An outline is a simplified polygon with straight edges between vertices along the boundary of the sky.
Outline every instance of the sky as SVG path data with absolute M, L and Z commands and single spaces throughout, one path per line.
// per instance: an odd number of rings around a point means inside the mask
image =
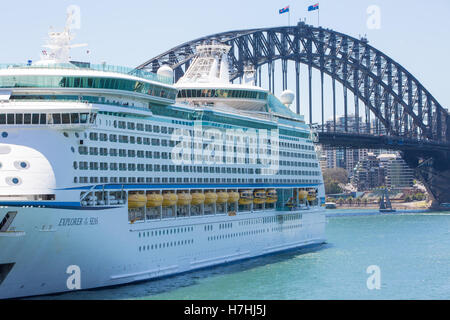
M 206 35 L 233 30 L 288 25 L 288 14 L 279 15 L 278 10 L 290 5 L 290 25 L 295 24 L 305 17 L 307 24 L 318 25 L 317 12 L 307 12 L 307 6 L 320 2 L 320 25 L 356 37 L 367 35 L 370 44 L 401 64 L 419 80 L 446 109 L 450 107 L 450 92 L 446 74 L 450 74 L 449 54 L 450 48 L 450 0 L 434 0 L 432 6 L 429 1 L 408 0 L 325 0 L 299 1 L 277 0 L 217 1 L 213 0 L 169 1 L 138 0 L 116 1 L 95 0 L 85 1 L 48 0 L 34 1 L 15 0 L 11 1 L 2 1 L 0 25 L 1 40 L 0 63 L 22 62 L 38 60 L 50 26 L 57 30 L 63 30 L 68 6 L 75 5 L 80 8 L 80 29 L 76 30 L 75 43 L 88 43 L 88 48 L 73 49 L 72 58 L 78 60 L 134 67 L 167 50 L 180 44 Z M 313 86 L 314 122 L 320 119 L 320 88 L 318 84 L 318 74 L 314 73 Z M 374 12 L 367 9 L 375 5 L 379 10 L 379 28 L 373 29 L 368 22 L 374 22 Z M 301 104 L 302 111 L 307 117 L 307 87 L 302 85 Z M 295 92 L 294 72 L 289 73 L 289 88 Z M 326 106 L 330 105 L 329 81 L 325 83 L 326 101 Z M 280 94 L 281 78 L 281 68 L 277 67 L 280 74 L 277 78 L 276 94 Z M 306 85 L 306 66 L 302 71 L 301 82 Z M 338 95 L 338 112 L 343 109 L 342 100 Z M 331 108 L 327 107 L 326 118 L 331 116 Z M 290 63 L 289 68 L 293 70 L 294 65 Z

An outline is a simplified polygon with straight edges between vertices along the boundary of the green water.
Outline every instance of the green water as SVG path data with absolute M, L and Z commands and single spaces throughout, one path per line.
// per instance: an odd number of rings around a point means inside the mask
M 297 251 L 268 256 L 233 264 L 162 279 L 112 288 L 72 293 L 48 297 L 54 299 L 233 299 L 450 299 L 450 213 L 398 213 L 397 214 L 329 217 L 326 231 L 328 243 L 319 249 L 307 252 Z M 381 289 L 368 290 L 366 282 L 369 276 L 366 272 L 367 266 L 375 265 L 380 268 Z M 347 211 L 347 213 L 359 213 L 356 211 Z

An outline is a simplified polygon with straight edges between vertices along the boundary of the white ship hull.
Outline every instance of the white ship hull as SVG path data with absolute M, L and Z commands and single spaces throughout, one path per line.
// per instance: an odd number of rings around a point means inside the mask
M 235 216 L 217 215 L 149 221 L 129 224 L 127 207 L 96 210 L 62 209 L 49 208 L 1 207 L 0 212 L 2 216 L 11 211 L 19 211 L 13 223 L 17 226 L 13 232 L 0 233 L 0 265 L 9 265 L 13 267 L 9 270 L 3 268 L 3 281 L 0 286 L 0 298 L 13 298 L 71 291 L 70 278 L 72 274 L 70 266 L 79 267 L 80 289 L 86 289 L 116 285 L 165 276 L 290 249 L 324 243 L 325 223 L 324 210 L 320 207 L 296 211 L 270 211 L 246 213 L 240 213 Z

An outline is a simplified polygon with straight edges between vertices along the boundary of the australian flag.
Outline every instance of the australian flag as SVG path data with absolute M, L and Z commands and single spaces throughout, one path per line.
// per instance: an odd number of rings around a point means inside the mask
M 279 10 L 279 14 L 283 14 L 284 13 L 289 12 L 289 6 L 286 7 Z
M 319 3 L 317 3 L 308 7 L 308 11 L 312 11 L 320 9 L 319 8 Z

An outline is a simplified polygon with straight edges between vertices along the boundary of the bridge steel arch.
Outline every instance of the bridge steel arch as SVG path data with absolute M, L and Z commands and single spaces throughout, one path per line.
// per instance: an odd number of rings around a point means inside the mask
M 297 113 L 300 113 L 300 64 L 308 65 L 309 93 L 309 123 L 312 123 L 312 69 L 320 70 L 321 82 L 322 130 L 319 134 L 319 143 L 339 147 L 362 148 L 385 146 L 401 151 L 404 159 L 414 169 L 436 203 L 450 203 L 450 115 L 418 80 L 400 64 L 370 45 L 365 38 L 358 39 L 332 30 L 308 25 L 300 21 L 296 26 L 265 28 L 231 31 L 206 36 L 184 43 L 161 54 L 142 64 L 136 68 L 155 72 L 164 64 L 168 64 L 175 70 L 175 81 L 183 76 L 195 55 L 197 45 L 215 41 L 231 45 L 229 55 L 231 80 L 243 77 L 245 65 L 252 65 L 256 71 L 256 82 L 261 85 L 261 67 L 267 65 L 269 90 L 274 93 L 275 81 L 275 61 L 281 60 L 283 89 L 287 88 L 288 61 L 295 61 Z M 325 131 L 324 120 L 324 74 L 332 78 L 333 109 L 333 126 Z M 348 109 L 347 89 L 354 93 L 355 118 L 360 116 L 360 100 L 365 105 L 366 127 L 361 129 L 357 120 L 354 128 L 349 128 L 347 123 Z M 344 91 L 344 128 L 339 128 L 336 124 L 336 81 L 342 84 Z M 379 132 L 370 128 L 370 114 L 375 116 L 384 128 L 382 137 L 375 137 Z
M 176 80 L 183 76 L 195 54 L 196 46 L 204 43 L 216 41 L 230 45 L 231 49 L 229 53 L 231 80 L 242 77 L 246 65 L 253 65 L 257 73 L 257 82 L 261 83 L 261 66 L 268 64 L 269 91 L 274 91 L 274 62 L 281 59 L 283 89 L 287 89 L 287 60 L 294 61 L 296 66 L 297 112 L 299 112 L 299 63 L 308 65 L 310 122 L 312 122 L 312 109 L 311 86 L 312 68 L 319 70 L 321 74 L 322 118 L 323 125 L 323 88 L 324 74 L 329 75 L 333 82 L 333 98 L 335 94 L 335 81 L 340 82 L 344 88 L 345 131 L 348 131 L 347 120 L 347 89 L 354 93 L 355 99 L 355 116 L 359 117 L 359 100 L 361 100 L 370 111 L 382 124 L 387 135 L 425 141 L 441 142 L 445 144 L 450 143 L 450 118 L 448 113 L 425 87 L 409 72 L 405 68 L 382 52 L 371 46 L 365 38 L 358 39 L 332 30 L 308 25 L 301 22 L 296 26 L 253 29 L 232 31 L 210 35 L 187 42 L 169 50 L 141 64 L 137 69 L 146 69 L 155 73 L 162 64 L 169 64 L 175 71 Z M 336 130 L 336 110 L 334 98 L 334 130 Z M 351 131 L 360 132 L 359 123 L 355 127 Z M 370 117 L 370 113 L 366 113 L 366 117 Z

